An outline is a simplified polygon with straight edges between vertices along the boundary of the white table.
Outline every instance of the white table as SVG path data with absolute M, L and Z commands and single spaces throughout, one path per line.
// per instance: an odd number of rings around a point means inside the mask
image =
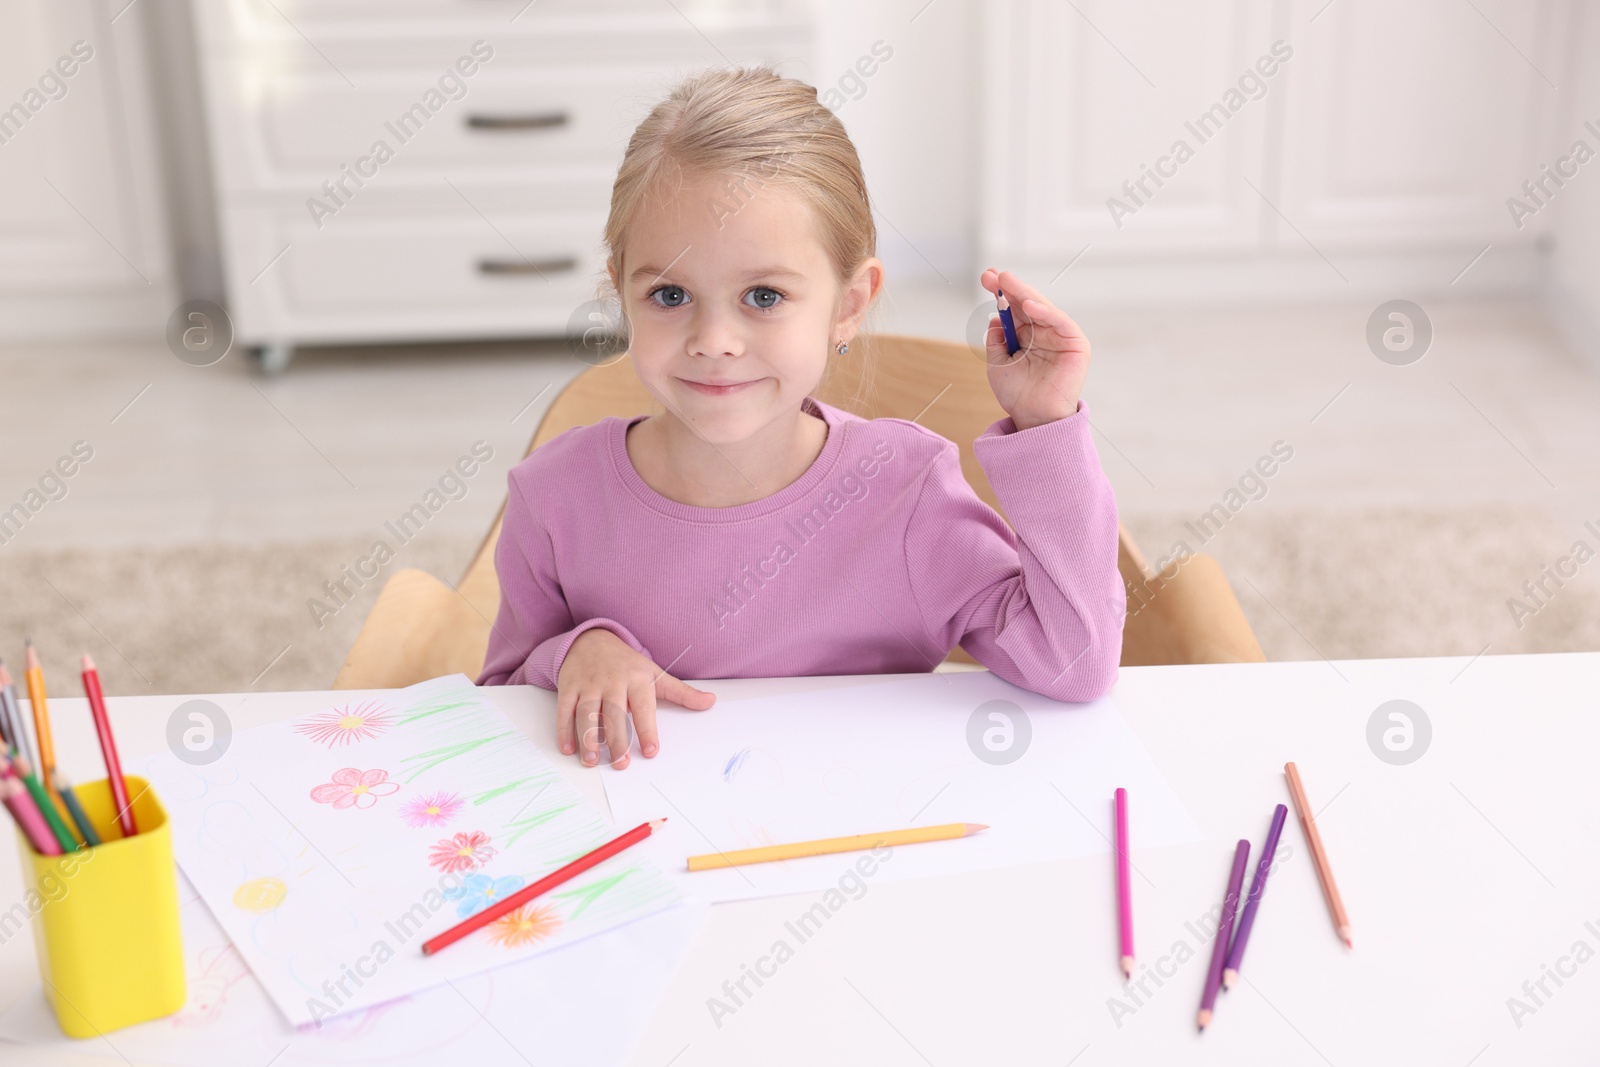
M 1501 1064 L 1594 1062 L 1600 1041 L 1600 653 L 1555 655 L 1125 668 L 1114 696 L 1208 839 L 1199 845 L 1140 850 L 1133 804 L 1136 939 L 1140 963 L 1167 974 L 1136 999 L 1124 991 L 1117 965 L 1113 872 L 1108 856 L 867 888 L 802 945 L 784 927 L 814 903 L 807 895 L 721 905 L 655 1015 L 633 1062 L 640 1067 L 715 1064 L 1111 1064 L 1197 1062 L 1240 1064 Z M 1235 840 L 1247 836 L 1258 849 L 1274 804 L 1289 801 L 1280 768 L 1291 758 L 1302 768 L 1354 927 L 1353 953 L 1336 941 L 1293 809 L 1283 840 L 1290 850 L 1271 880 L 1238 987 L 1223 996 L 1212 1028 L 1197 1036 L 1193 1022 L 1211 944 L 1194 930 L 1223 890 Z M 1432 744 L 1420 760 L 1400 767 L 1381 761 L 1367 745 L 1367 721 L 1379 704 L 1398 697 L 1418 703 L 1432 720 Z M 551 693 L 522 686 L 487 692 L 602 805 L 599 775 L 555 754 Z M 186 697 L 112 698 L 110 706 L 126 761 L 164 745 L 166 718 Z M 83 701 L 55 699 L 51 713 L 66 772 L 81 781 L 104 775 Z M 796 950 L 719 1028 L 706 1003 L 782 937 Z M 0 944 L 0 1001 L 8 1005 L 38 980 L 29 935 Z M 861 678 L 701 682 L 726 700 L 856 682 Z M 213 696 L 239 731 L 267 719 L 259 695 Z M 0 1044 L 0 1063 L 103 1064 L 99 1057 L 52 1057 Z M 21 898 L 15 850 L 0 847 L 0 905 Z M 328 694 L 304 693 L 274 704 L 278 714 L 316 710 Z M 1547 965 L 1569 973 L 1535 1003 L 1522 986 L 1540 981 Z M 1579 963 L 1570 955 L 1579 940 L 1595 955 Z M 1513 1020 L 1509 997 L 1536 1009 Z

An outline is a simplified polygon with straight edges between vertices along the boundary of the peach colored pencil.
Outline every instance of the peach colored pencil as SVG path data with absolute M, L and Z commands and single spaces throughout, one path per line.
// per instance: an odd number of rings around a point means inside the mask
M 1296 766 L 1292 761 L 1285 764 L 1285 772 L 1294 804 L 1311 851 L 1313 859 L 1338 936 L 1348 947 L 1353 949 L 1352 928 L 1332 873 L 1325 849 L 1314 821 L 1314 814 Z

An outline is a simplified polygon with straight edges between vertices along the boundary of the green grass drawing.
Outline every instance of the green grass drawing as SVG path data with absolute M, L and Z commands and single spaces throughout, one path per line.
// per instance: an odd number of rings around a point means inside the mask
M 569 920 L 576 919 L 580 914 L 601 897 L 630 875 L 638 871 L 639 867 L 629 867 L 616 874 L 576 888 L 551 894 L 555 897 L 572 899 L 579 902 L 577 906 L 568 916 Z
M 475 697 L 467 698 L 445 698 L 419 704 L 404 712 L 395 721 L 395 725 L 405 725 L 427 717 L 464 708 L 473 707 L 478 703 Z
M 578 806 L 575 802 L 534 814 L 525 818 L 515 819 L 504 826 L 506 830 L 513 831 L 505 842 L 505 847 L 509 847 L 527 833 L 562 814 Z
M 435 749 L 402 759 L 402 764 L 420 760 L 428 761 L 413 770 L 409 777 L 401 780 L 407 784 L 423 773 L 450 760 L 469 753 L 513 734 L 502 734 L 491 737 L 478 739 Z
M 476 795 L 473 800 L 475 806 L 481 805 L 489 801 L 514 791 L 527 785 L 551 781 L 555 776 L 555 772 L 547 772 L 542 774 L 530 776 L 515 780 L 507 784 Z

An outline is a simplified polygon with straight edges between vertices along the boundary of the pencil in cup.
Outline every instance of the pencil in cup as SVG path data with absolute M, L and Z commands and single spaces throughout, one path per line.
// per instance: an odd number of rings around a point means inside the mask
M 14 755 L 30 761 L 34 758 L 30 749 L 30 740 L 25 719 L 18 704 L 12 677 L 4 663 L 0 661 L 0 711 L 6 720 L 8 740 Z
M 81 674 L 83 686 L 93 718 L 107 771 L 107 780 L 117 805 L 116 815 L 124 837 L 131 837 L 137 833 L 137 822 L 125 783 L 98 673 L 91 657 L 85 653 L 81 659 Z
M 62 855 L 62 850 L 57 840 L 46 824 L 37 806 L 18 777 L 10 775 L 0 778 L 0 799 L 15 820 L 21 833 L 35 852 L 48 856 Z
M 694 871 L 732 867 L 838 853 L 869 850 L 882 846 L 893 846 L 953 839 L 972 835 L 989 828 L 984 824 L 952 823 L 942 825 L 790 843 L 691 856 L 687 860 L 688 870 Z
M 83 851 L 54 856 L 38 854 L 18 828 L 27 908 L 32 915 L 37 955 L 45 994 L 65 1035 L 84 1039 L 174 1013 L 183 1006 L 187 993 L 174 862 L 167 816 L 154 792 L 143 779 L 130 776 L 126 780 L 142 832 L 132 837 L 118 837 L 118 808 L 107 780 L 79 784 L 73 792 L 103 843 Z
M 0 756 L 0 773 L 8 777 L 14 776 L 25 788 L 30 804 L 38 812 L 47 828 L 63 852 L 74 852 L 81 847 L 64 822 L 56 807 L 54 800 L 38 779 L 25 759 L 20 756 L 13 758 Z
M 90 846 L 99 845 L 101 841 L 68 779 L 56 770 L 51 784 L 56 795 L 60 797 L 85 845 Z
M 42 665 L 32 642 L 28 640 L 25 647 L 25 681 L 31 707 L 37 747 L 37 760 L 33 765 L 43 783 L 48 787 L 55 765 L 55 758 L 48 712 L 48 701 Z

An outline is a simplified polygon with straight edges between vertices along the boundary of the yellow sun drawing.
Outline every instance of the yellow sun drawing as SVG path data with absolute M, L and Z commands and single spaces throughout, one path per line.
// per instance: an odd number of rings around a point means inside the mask
M 496 943 L 506 947 L 518 947 L 545 939 L 561 926 L 561 921 L 553 905 L 519 908 L 490 925 L 490 938 Z
M 244 911 L 265 912 L 276 908 L 283 900 L 287 893 L 287 886 L 281 879 L 274 877 L 263 877 L 247 881 L 238 886 L 233 896 L 233 904 Z

